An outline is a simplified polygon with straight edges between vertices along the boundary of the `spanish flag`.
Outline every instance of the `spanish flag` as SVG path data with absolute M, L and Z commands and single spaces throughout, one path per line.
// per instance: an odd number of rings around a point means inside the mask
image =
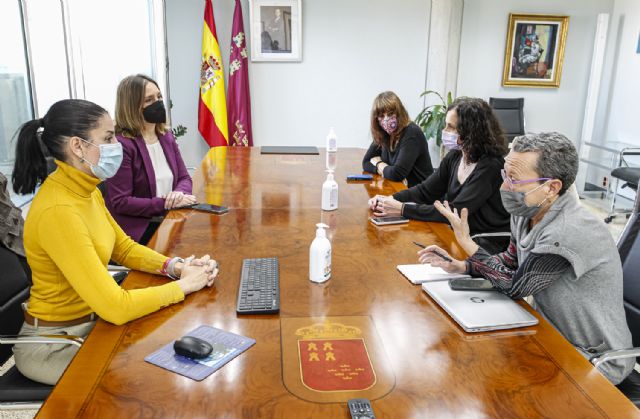
M 211 0 L 206 0 L 204 15 L 204 21 L 202 37 L 202 54 L 200 78 L 200 89 L 198 113 L 198 130 L 210 147 L 228 146 L 228 126 L 222 61 L 217 36 Z

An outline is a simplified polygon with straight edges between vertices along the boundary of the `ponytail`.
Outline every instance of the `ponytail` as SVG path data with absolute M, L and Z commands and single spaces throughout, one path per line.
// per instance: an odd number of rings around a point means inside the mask
M 49 172 L 47 158 L 52 157 L 61 161 L 67 162 L 69 158 L 66 147 L 69 138 L 75 136 L 83 138 L 89 138 L 88 132 L 95 129 L 100 119 L 108 113 L 105 109 L 89 101 L 76 99 L 67 99 L 55 103 L 43 118 L 27 122 L 21 126 L 16 147 L 16 159 L 12 176 L 13 189 L 16 193 L 25 194 L 34 192 L 39 183 L 45 180 Z
M 24 123 L 19 130 L 16 149 L 16 158 L 12 175 L 12 180 L 13 188 L 16 193 L 23 194 L 32 193 L 38 184 L 45 180 L 47 173 L 47 163 L 40 137 L 42 131 L 38 132 L 42 124 L 42 118 Z

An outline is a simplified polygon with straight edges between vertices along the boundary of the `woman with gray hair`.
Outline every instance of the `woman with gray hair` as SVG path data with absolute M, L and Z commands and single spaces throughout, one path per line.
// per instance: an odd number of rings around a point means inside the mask
M 536 309 L 548 320 L 587 358 L 611 349 L 631 348 L 632 342 L 623 307 L 622 267 L 615 243 L 605 225 L 583 208 L 572 194 L 566 192 L 575 180 L 578 168 L 578 156 L 574 145 L 563 135 L 556 133 L 539 133 L 518 137 L 505 160 L 501 197 L 505 208 L 511 215 L 511 240 L 507 251 L 492 256 L 472 241 L 469 235 L 468 213 L 466 209 L 452 211 L 447 202 L 436 204 L 436 208 L 451 222 L 457 241 L 470 256 L 465 261 L 452 259 L 450 263 L 435 255 L 434 251 L 447 255 L 446 251 L 435 245 L 419 251 L 420 262 L 438 266 L 449 272 L 462 272 L 488 279 L 496 289 L 514 298 L 533 296 Z M 599 369 L 614 385 L 619 383 L 633 370 L 634 360 L 628 358 L 603 364 Z

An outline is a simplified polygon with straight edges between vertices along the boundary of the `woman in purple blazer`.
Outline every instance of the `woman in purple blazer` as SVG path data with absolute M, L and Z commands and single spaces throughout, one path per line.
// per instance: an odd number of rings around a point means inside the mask
M 123 161 L 117 174 L 106 181 L 106 204 L 115 219 L 127 234 L 138 242 L 153 216 L 163 215 L 165 211 L 178 207 L 196 203 L 196 199 L 192 194 L 192 181 L 187 171 L 172 131 L 166 125 L 166 112 L 160 91 L 156 82 L 147 76 L 138 74 L 123 79 L 118 86 L 115 116 L 117 140 L 123 145 Z

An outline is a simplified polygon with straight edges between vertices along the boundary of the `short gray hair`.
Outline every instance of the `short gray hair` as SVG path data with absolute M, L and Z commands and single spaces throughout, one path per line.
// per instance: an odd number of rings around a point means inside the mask
M 535 169 L 539 177 L 557 179 L 562 180 L 562 187 L 559 194 L 562 195 L 575 181 L 578 169 L 579 161 L 578 155 L 574 144 L 565 136 L 556 132 L 545 132 L 547 133 L 527 134 L 515 138 L 511 149 L 516 152 L 536 152 L 538 157 Z

